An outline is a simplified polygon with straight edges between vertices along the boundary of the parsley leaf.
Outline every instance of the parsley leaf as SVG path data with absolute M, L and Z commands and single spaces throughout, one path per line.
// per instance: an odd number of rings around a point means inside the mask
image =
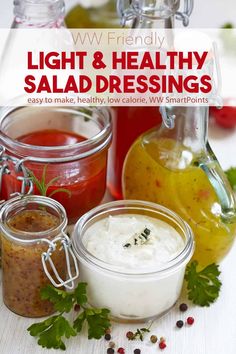
M 88 322 L 88 338 L 90 339 L 94 338 L 95 339 L 100 339 L 104 334 L 108 328 L 110 328 L 111 324 L 109 319 L 109 315 L 110 311 L 106 309 L 87 309 L 86 311 L 85 309 L 87 324 Z
M 38 337 L 38 344 L 43 347 L 66 350 L 66 347 L 63 338 L 70 338 L 71 336 L 75 336 L 82 331 L 84 323 L 87 322 L 88 326 L 88 339 L 94 338 L 99 339 L 104 335 L 106 331 L 111 325 L 109 317 L 110 311 L 107 309 L 101 309 L 88 307 L 87 301 L 86 283 L 79 283 L 76 289 L 72 292 L 68 293 L 63 290 L 57 289 L 50 285 L 42 289 L 41 290 L 41 298 L 44 300 L 48 300 L 54 304 L 55 310 L 59 311 L 59 314 L 51 317 L 42 322 L 34 324 L 28 328 L 28 330 L 32 336 Z M 81 312 L 73 322 L 72 324 L 62 315 L 71 311 L 75 305 L 79 305 Z
M 77 332 L 78 333 L 82 331 L 83 325 L 86 319 L 86 313 L 84 312 L 82 312 L 76 319 L 73 323 L 73 327 Z
M 56 311 L 63 312 L 69 312 L 73 306 L 73 294 L 68 293 L 65 291 L 58 289 L 55 288 L 51 285 L 49 285 L 40 290 L 42 300 L 48 300 L 53 303 Z
M 28 330 L 32 336 L 36 336 L 38 335 L 50 326 L 55 320 L 58 316 L 54 316 L 50 318 L 49 318 L 42 322 L 31 325 L 28 329 Z
M 228 179 L 230 183 L 230 184 L 234 191 L 236 191 L 236 168 L 232 168 L 234 167 L 231 168 L 226 171 L 225 172 Z
M 40 345 L 44 348 L 49 348 L 60 349 L 65 350 L 66 348 L 64 343 L 62 340 L 63 337 L 69 338 L 76 335 L 75 330 L 71 326 L 69 322 L 61 315 L 57 316 L 54 316 L 44 321 L 37 324 L 34 324 L 28 328 L 28 330 L 32 336 L 39 336 L 38 343 Z
M 220 276 L 219 266 L 215 264 L 211 264 L 202 270 L 197 272 L 198 261 L 194 261 L 186 268 L 185 278 L 187 282 L 188 296 L 189 300 L 191 300 L 194 304 L 202 306 L 210 306 L 211 303 L 215 302 L 219 295 L 221 288 L 222 284 L 218 277 Z
M 83 305 L 87 303 L 87 296 L 86 292 L 87 284 L 85 283 L 79 283 L 77 287 L 74 292 L 75 297 L 78 304 Z

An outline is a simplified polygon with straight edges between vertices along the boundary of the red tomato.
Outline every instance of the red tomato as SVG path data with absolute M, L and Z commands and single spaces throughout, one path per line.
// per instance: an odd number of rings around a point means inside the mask
M 229 102 L 235 106 L 228 106 L 225 105 L 223 108 L 219 109 L 215 107 L 211 107 L 210 110 L 211 115 L 213 116 L 217 124 L 225 128 L 232 128 L 236 126 L 236 99 L 231 99 L 233 100 L 227 100 L 226 102 L 229 103 Z M 231 103 L 230 101 L 231 101 L 233 102 Z

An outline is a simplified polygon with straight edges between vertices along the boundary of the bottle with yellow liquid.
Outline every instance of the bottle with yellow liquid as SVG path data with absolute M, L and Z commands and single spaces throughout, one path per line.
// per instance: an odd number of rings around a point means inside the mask
M 66 16 L 65 21 L 68 28 L 116 28 L 120 27 L 120 21 L 117 14 L 116 7 L 116 0 L 79 0 L 77 5 L 76 5 L 70 10 Z
M 161 128 L 151 130 L 139 137 L 130 149 L 127 155 L 123 171 L 123 193 L 125 198 L 147 200 L 163 205 L 177 212 L 191 227 L 195 235 L 196 249 L 193 259 L 197 260 L 201 266 L 220 261 L 229 251 L 232 246 L 236 231 L 236 206 L 233 192 L 215 156 L 210 147 L 207 139 L 208 127 L 208 107 L 161 107 L 163 119 Z

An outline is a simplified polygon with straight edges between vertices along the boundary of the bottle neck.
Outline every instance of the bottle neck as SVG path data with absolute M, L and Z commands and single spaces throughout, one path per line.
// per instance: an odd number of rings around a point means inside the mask
M 164 28 L 162 29 L 169 28 L 174 28 L 174 18 L 177 11 L 180 5 L 180 0 L 141 0 L 137 1 L 133 0 L 131 3 L 135 16 L 133 27 L 138 28 Z
M 163 124 L 162 133 L 167 137 L 169 137 L 178 141 L 191 150 L 196 153 L 202 151 L 206 146 L 208 138 L 208 127 L 209 107 L 205 106 L 187 107 L 189 106 L 183 107 L 176 106 L 174 107 L 168 108 L 168 113 L 169 117 L 173 115 L 175 117 L 173 121 L 174 125 L 172 129 L 168 128 Z
M 13 23 L 12 28 L 28 28 L 26 27 L 35 28 L 58 28 L 64 26 L 64 21 L 65 7 L 64 0 L 14 0 L 14 12 L 15 18 Z
M 173 28 L 174 24 L 174 18 L 178 12 L 180 4 L 180 0 L 117 0 L 117 10 L 119 15 L 121 19 L 121 23 L 124 27 L 128 23 L 132 22 L 132 28 Z
M 146 17 L 141 16 L 137 16 L 133 21 L 132 28 L 141 28 L 146 29 L 144 28 L 157 29 L 163 29 L 170 28 L 168 29 L 174 28 L 174 16 L 171 16 L 167 18 L 157 18 L 159 19 Z

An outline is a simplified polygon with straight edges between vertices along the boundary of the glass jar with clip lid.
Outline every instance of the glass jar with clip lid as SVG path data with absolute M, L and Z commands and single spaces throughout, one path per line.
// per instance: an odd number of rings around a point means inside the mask
M 50 198 L 32 195 L 28 196 L 12 198 L 3 204 L 0 213 L 0 223 L 2 246 L 2 281 L 3 299 L 6 306 L 12 311 L 19 315 L 27 317 L 40 317 L 49 315 L 55 311 L 53 307 L 52 303 L 41 299 L 40 292 L 43 287 L 50 284 L 56 287 L 63 287 L 67 289 L 73 289 L 75 280 L 78 278 L 79 272 L 76 258 L 71 248 L 71 242 L 65 231 L 67 224 L 67 219 L 65 209 L 56 201 Z
M 103 198 L 106 189 L 107 155 L 112 135 L 109 110 L 101 107 L 95 108 L 43 107 L 21 107 L 15 108 L 7 107 L 1 112 L 0 127 L 0 143 L 3 147 L 1 151 L 1 161 L 2 165 L 0 182 L 1 194 L 1 199 L 8 200 L 12 193 L 25 194 L 37 194 L 51 197 L 63 205 L 66 210 L 69 223 L 74 224 L 79 217 L 100 203 Z

